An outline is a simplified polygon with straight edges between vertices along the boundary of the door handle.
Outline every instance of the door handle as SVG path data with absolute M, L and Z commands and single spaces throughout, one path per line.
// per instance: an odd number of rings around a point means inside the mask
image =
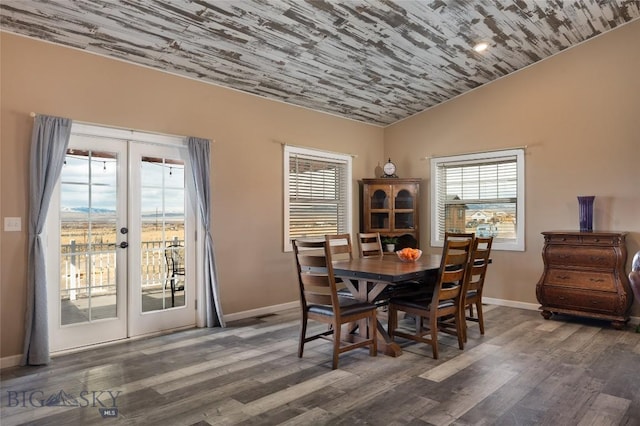
M 126 248 L 128 247 L 128 243 L 126 241 L 122 241 L 124 242 L 121 242 L 119 246 L 121 247 L 119 248 Z

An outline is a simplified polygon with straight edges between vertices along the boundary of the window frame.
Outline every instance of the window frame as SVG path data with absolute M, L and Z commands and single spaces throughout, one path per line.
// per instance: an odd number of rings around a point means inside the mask
M 284 145 L 283 155 L 284 185 L 284 194 L 283 192 L 284 205 L 283 251 L 288 252 L 294 251 L 291 244 L 290 223 L 291 216 L 290 211 L 290 199 L 289 195 L 290 183 L 290 160 L 293 155 L 339 164 L 345 164 L 346 168 L 346 172 L 345 210 L 343 221 L 345 225 L 344 233 L 352 234 L 353 198 L 352 165 L 352 155 L 287 145 Z
M 515 157 L 516 169 L 516 208 L 515 223 L 516 237 L 513 241 L 503 242 L 495 239 L 491 249 L 510 251 L 525 251 L 525 169 L 524 148 L 513 149 L 436 157 L 430 158 L 430 211 L 431 215 L 430 226 L 430 246 L 442 247 L 444 243 L 444 238 L 440 236 L 440 218 L 444 218 L 444 214 L 440 215 L 439 208 L 440 195 L 438 189 L 441 185 L 439 169 L 441 164 L 462 163 L 474 164 L 491 163 Z M 444 202 L 441 206 L 444 210 Z

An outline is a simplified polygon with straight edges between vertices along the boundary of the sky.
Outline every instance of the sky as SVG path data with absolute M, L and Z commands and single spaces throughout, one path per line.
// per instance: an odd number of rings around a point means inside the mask
M 89 206 L 89 181 L 92 185 L 91 206 L 95 210 L 116 211 L 117 163 L 115 158 L 100 157 L 99 155 L 90 159 L 87 155 L 66 155 L 66 163 L 63 167 L 61 177 L 61 210 L 66 211 L 86 210 Z M 180 165 L 143 161 L 140 172 L 141 182 L 141 197 L 142 215 L 151 214 L 155 215 L 157 211 L 169 213 L 184 213 L 184 166 Z

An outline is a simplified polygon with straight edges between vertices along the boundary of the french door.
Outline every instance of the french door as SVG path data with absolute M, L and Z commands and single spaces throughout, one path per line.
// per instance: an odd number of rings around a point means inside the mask
M 136 231 L 129 234 L 129 272 L 129 335 L 138 336 L 163 330 L 195 325 L 195 288 L 193 284 L 195 275 L 195 216 L 189 183 L 187 149 L 173 146 L 158 146 L 140 143 L 131 143 L 129 151 L 130 188 L 134 190 L 129 199 L 129 226 Z
M 61 176 L 52 200 L 47 221 L 48 303 L 50 350 L 54 352 L 195 325 L 195 217 L 189 182 L 189 165 L 185 146 L 168 145 L 77 133 L 73 130 Z

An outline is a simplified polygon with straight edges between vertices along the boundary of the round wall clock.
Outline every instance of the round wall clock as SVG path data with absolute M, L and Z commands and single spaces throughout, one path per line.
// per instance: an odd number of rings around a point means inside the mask
M 384 164 L 383 168 L 384 176 L 382 177 L 397 177 L 395 173 L 396 173 L 396 165 L 392 162 L 390 158 L 389 158 L 388 162 Z

